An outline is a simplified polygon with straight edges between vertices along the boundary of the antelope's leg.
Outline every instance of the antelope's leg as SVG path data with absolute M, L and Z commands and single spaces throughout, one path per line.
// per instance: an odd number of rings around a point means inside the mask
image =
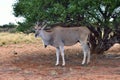
M 54 65 L 58 65 L 59 64 L 59 60 L 60 50 L 59 48 L 56 48 L 56 64 Z
M 86 44 L 82 44 L 83 52 L 84 58 L 83 56 L 82 65 L 84 65 L 86 63 L 86 59 L 88 54 L 88 46 Z
M 86 62 L 88 64 L 90 61 L 90 49 L 88 45 L 86 44 L 82 44 L 84 56 L 82 63 L 83 66 Z M 87 62 L 86 60 L 87 58 Z
M 90 49 L 89 47 L 88 52 L 87 63 L 87 65 L 90 61 Z
M 64 51 L 64 46 L 60 46 L 60 48 L 62 59 L 62 66 L 65 66 L 65 62 Z

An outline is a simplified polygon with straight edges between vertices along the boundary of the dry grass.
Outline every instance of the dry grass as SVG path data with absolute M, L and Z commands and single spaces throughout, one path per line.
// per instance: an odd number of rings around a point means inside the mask
M 37 38 L 35 38 L 33 33 L 28 34 L 20 33 L 11 33 L 5 32 L 1 32 L 0 35 L 0 46 L 11 44 L 25 43 L 31 43 L 40 42 L 41 40 Z

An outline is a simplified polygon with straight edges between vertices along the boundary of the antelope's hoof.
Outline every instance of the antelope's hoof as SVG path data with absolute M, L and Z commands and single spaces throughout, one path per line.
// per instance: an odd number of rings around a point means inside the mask
M 59 64 L 60 63 L 56 63 L 55 66 L 58 66 Z
M 87 64 L 85 63 L 83 64 L 80 65 L 82 66 L 87 66 Z
M 66 64 L 62 64 L 63 68 L 65 65 Z

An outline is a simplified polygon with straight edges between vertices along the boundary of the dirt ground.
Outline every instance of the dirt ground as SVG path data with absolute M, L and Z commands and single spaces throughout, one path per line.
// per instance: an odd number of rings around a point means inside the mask
M 75 45 L 71 47 L 65 47 L 65 54 L 66 62 L 66 66 L 62 67 L 61 64 L 59 66 L 55 66 L 55 62 L 56 58 L 55 53 L 55 48 L 51 47 L 44 48 L 43 45 L 37 43 L 35 44 L 20 44 L 1 46 L 0 49 L 0 80 L 120 80 L 120 45 L 117 44 L 108 51 L 104 53 L 106 54 L 104 55 L 102 55 L 96 56 L 92 54 L 91 59 L 91 63 L 88 65 L 83 66 L 81 65 L 82 59 L 83 58 L 82 51 L 79 45 L 80 44 Z

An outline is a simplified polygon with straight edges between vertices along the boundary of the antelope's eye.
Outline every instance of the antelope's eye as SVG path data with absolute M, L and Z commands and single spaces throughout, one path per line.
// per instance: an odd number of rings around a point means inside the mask
M 41 28 L 37 29 L 40 30 L 41 30 Z

